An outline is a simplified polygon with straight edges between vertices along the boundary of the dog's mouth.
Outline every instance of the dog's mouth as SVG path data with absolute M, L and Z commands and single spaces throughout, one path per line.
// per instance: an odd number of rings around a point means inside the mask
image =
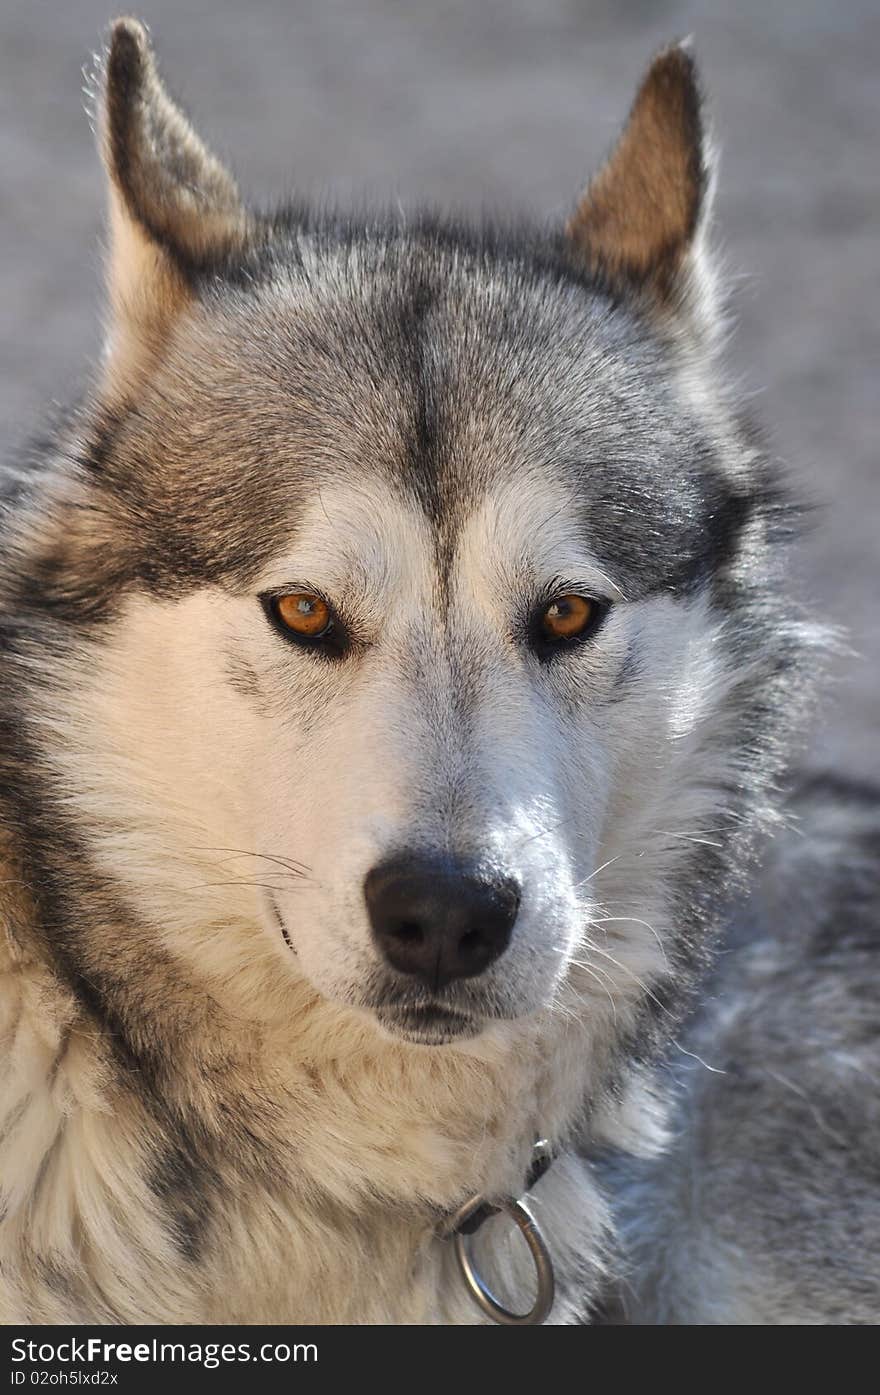
M 392 1036 L 416 1044 L 436 1046 L 478 1036 L 483 1024 L 474 1018 L 435 1004 L 420 1006 L 386 1004 L 375 1009 L 375 1015 L 380 1025 Z
M 413 1002 L 382 992 L 356 1004 L 363 1010 L 370 1011 L 387 1034 L 399 1040 L 426 1046 L 439 1046 L 478 1037 L 483 1029 L 484 1023 L 480 1015 L 463 1012 L 433 1001 Z M 295 957 L 297 951 L 274 896 L 270 892 L 268 897 L 274 922 L 285 943 Z

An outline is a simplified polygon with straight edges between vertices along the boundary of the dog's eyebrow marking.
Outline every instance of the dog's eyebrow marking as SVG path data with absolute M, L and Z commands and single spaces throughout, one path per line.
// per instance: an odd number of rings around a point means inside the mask
M 582 543 L 588 555 L 585 565 L 586 570 L 598 577 L 620 602 L 628 599 L 621 585 L 606 572 L 601 569 L 595 555 L 595 540 L 591 535 L 589 528 L 584 528 L 585 519 L 583 509 L 583 495 L 579 489 L 573 488 L 558 509 L 544 516 L 536 526 L 535 530 L 538 535 L 545 530 L 549 530 L 556 520 L 568 514 L 580 521 Z

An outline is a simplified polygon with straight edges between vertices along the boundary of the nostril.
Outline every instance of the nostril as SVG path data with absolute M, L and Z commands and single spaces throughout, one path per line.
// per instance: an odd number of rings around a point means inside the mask
M 422 927 L 418 923 L 410 921 L 403 921 L 393 931 L 394 936 L 401 942 L 416 945 L 421 943 L 424 938 L 424 932 Z
M 479 931 L 473 929 L 466 932 L 462 937 L 460 941 L 459 948 L 467 952 L 478 949 L 481 946 L 483 938 Z

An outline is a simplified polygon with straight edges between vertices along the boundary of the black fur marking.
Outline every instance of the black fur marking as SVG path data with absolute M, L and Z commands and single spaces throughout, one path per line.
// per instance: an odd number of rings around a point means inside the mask
M 181 1255 L 192 1263 L 198 1262 L 203 1253 L 213 1211 L 212 1195 L 217 1185 L 216 1177 L 212 1179 L 203 1154 L 196 1150 L 189 1140 L 178 1135 L 178 1141 L 167 1145 L 149 1177 L 149 1185 L 169 1217 L 171 1230 Z

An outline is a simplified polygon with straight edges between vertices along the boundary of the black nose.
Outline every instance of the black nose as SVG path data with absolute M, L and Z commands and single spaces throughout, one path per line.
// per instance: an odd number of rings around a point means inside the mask
M 386 960 L 399 972 L 416 977 L 436 992 L 454 979 L 477 976 L 502 954 L 508 945 L 520 902 L 520 888 L 511 879 L 477 873 L 474 868 L 440 858 L 410 855 L 393 859 L 371 870 L 365 879 L 364 892 L 374 938 Z

